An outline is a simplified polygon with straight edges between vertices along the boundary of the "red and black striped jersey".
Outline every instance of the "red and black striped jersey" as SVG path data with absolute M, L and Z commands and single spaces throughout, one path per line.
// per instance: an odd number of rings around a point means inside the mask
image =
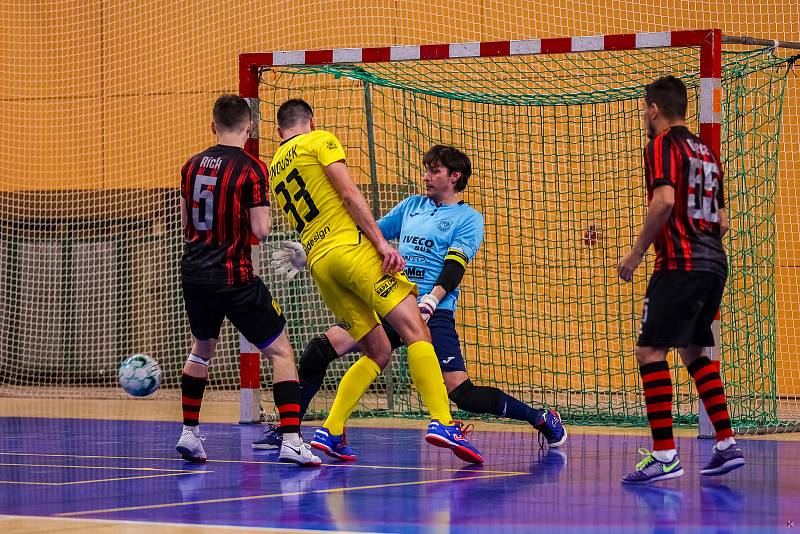
M 723 275 L 727 274 L 727 260 L 721 239 L 719 209 L 725 207 L 723 188 L 723 174 L 718 155 L 684 126 L 670 127 L 649 142 L 644 152 L 646 185 L 648 193 L 648 202 L 652 200 L 653 191 L 660 186 L 669 185 L 675 189 L 675 202 L 672 212 L 653 243 L 656 254 L 654 270 L 710 271 Z
M 185 200 L 187 224 L 183 227 L 185 244 L 181 265 L 182 277 L 186 280 L 203 283 L 235 285 L 255 279 L 251 258 L 251 248 L 249 242 L 251 231 L 249 209 L 258 206 L 269 206 L 267 170 L 263 162 L 250 156 L 240 147 L 216 145 L 190 158 L 181 170 L 181 195 Z

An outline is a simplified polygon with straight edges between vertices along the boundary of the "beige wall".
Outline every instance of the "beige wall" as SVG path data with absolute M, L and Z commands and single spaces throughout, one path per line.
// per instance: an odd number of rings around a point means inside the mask
M 661 1 L 657 2 L 590 0 L 513 1 L 449 0 L 389 0 L 263 1 L 219 2 L 211 0 L 72 0 L 59 2 L 8 0 L 0 8 L 0 114 L 3 126 L 0 136 L 7 156 L 0 179 L 0 192 L 176 187 L 179 168 L 187 155 L 210 143 L 208 108 L 220 91 L 237 91 L 237 56 L 240 52 L 315 48 L 510 39 L 720 27 L 725 34 L 800 40 L 800 4 L 794 0 Z M 778 233 L 777 268 L 779 380 L 782 392 L 800 394 L 800 361 L 795 316 L 800 306 L 795 252 L 800 248 L 800 205 L 796 192 L 800 169 L 800 78 L 791 75 L 785 110 L 778 195 Z

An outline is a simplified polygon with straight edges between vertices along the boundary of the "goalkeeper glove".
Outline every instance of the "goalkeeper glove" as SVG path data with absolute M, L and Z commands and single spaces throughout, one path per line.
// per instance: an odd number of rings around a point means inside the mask
M 274 270 L 282 277 L 286 280 L 291 280 L 302 270 L 307 266 L 307 259 L 306 254 L 301 243 L 289 241 L 284 241 L 279 249 L 273 253 L 271 264 Z
M 425 323 L 427 323 L 439 304 L 439 300 L 435 296 L 431 294 L 424 294 L 419 300 L 418 304 L 420 312 Z

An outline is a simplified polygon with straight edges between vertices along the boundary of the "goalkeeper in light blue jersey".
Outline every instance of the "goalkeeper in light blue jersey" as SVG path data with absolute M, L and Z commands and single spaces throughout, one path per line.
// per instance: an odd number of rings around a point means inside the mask
M 455 314 L 461 282 L 467 266 L 482 245 L 484 234 L 483 216 L 459 198 L 471 174 L 471 162 L 464 153 L 450 146 L 434 145 L 423 157 L 426 195 L 414 195 L 403 200 L 377 223 L 386 240 L 399 240 L 398 250 L 406 261 L 405 275 L 418 285 L 420 313 L 428 326 L 449 396 L 459 409 L 477 414 L 486 414 L 526 421 L 536 428 L 551 447 L 560 447 L 566 440 L 566 432 L 556 411 L 552 409 L 535 409 L 494 387 L 473 385 L 467 373 L 455 324 Z M 337 324 L 308 343 L 299 362 L 299 376 L 301 392 L 300 418 L 304 415 L 313 397 L 321 386 L 329 364 L 340 356 L 357 350 L 355 342 L 349 335 L 345 324 Z M 299 243 L 284 243 L 284 247 L 273 255 L 273 265 L 289 279 L 305 266 L 305 255 Z M 273 426 L 251 445 L 258 450 L 280 448 L 280 432 Z M 402 346 L 402 341 L 389 324 L 384 322 L 384 327 L 393 349 Z

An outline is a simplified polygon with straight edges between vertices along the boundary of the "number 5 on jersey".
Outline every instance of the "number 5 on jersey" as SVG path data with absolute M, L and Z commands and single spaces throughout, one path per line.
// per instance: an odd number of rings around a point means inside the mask
M 214 213 L 214 193 L 208 188 L 216 186 L 217 181 L 217 177 L 202 175 L 196 175 L 195 180 L 193 194 L 193 198 L 192 217 L 195 228 L 199 231 L 207 231 L 212 229 Z M 201 211 L 203 212 L 203 219 L 199 220 Z
M 291 215 L 296 224 L 296 229 L 298 233 L 302 232 L 306 223 L 311 222 L 319 213 L 319 211 L 306 187 L 306 184 L 297 169 L 294 169 L 287 175 L 286 182 L 278 182 L 275 187 L 275 192 L 283 196 L 282 208 L 287 215 Z M 305 216 L 301 216 L 296 203 L 302 200 L 308 210 Z M 294 194 L 290 193 L 286 184 L 296 183 L 298 189 Z

